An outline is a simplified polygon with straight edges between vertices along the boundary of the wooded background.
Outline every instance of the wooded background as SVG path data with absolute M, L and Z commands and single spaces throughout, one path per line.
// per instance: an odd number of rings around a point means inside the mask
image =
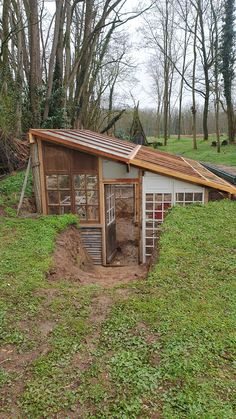
M 8 156 L 9 161 L 13 158 L 9 142 L 12 137 L 22 138 L 30 127 L 59 128 L 84 128 L 102 132 L 123 109 L 127 109 L 127 97 L 131 95 L 126 87 L 126 97 L 120 95 L 121 85 L 135 85 L 135 55 L 145 51 L 146 71 L 153 82 L 149 93 L 153 100 L 153 109 L 141 111 L 141 116 L 147 135 L 163 136 L 165 145 L 170 134 L 192 134 L 195 148 L 197 132 L 202 134 L 207 141 L 209 132 L 215 132 L 218 140 L 221 132 L 227 131 L 230 143 L 235 139 L 234 95 L 235 57 L 235 0 L 172 0 L 132 2 L 133 6 L 129 9 L 130 2 L 125 0 L 57 0 L 50 2 L 50 14 L 47 9 L 49 2 L 33 0 L 1 0 L 0 5 L 0 110 L 1 148 Z M 132 118 L 129 109 L 116 125 L 117 135 L 128 136 Z M 139 18 L 139 44 L 134 46 L 128 28 L 132 21 Z

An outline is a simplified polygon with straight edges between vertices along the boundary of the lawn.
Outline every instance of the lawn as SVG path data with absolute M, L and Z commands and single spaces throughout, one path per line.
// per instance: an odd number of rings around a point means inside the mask
M 50 265 L 56 235 L 68 225 L 78 221 L 74 216 L 44 217 L 34 220 L 21 220 L 1 218 L 0 269 L 0 380 L 1 391 L 0 417 L 39 418 L 45 417 L 122 418 L 235 418 L 235 316 L 236 232 L 235 202 L 222 201 L 204 206 L 181 207 L 173 209 L 166 219 L 160 243 L 160 253 L 158 262 L 149 275 L 148 279 L 113 288 L 103 288 L 98 285 L 86 286 L 65 281 L 49 282 L 44 274 Z
M 176 138 L 169 138 L 167 146 L 159 146 L 158 149 L 160 151 L 164 151 L 179 155 L 204 162 L 207 162 L 215 164 L 220 164 L 232 166 L 236 166 L 236 144 L 232 145 L 222 146 L 221 148 L 221 152 L 217 153 L 216 147 L 211 146 L 212 141 L 216 139 L 212 137 L 207 142 L 200 138 L 197 139 L 198 149 L 193 151 L 192 138 L 186 138 L 184 137 L 179 140 Z M 164 142 L 162 139 L 156 141 Z M 153 138 L 148 139 L 153 141 Z
M 25 171 L 20 171 L 12 174 L 0 182 L 0 214 L 2 210 L 5 215 L 13 216 L 16 215 L 16 212 L 20 197 L 25 175 Z M 32 198 L 32 176 L 30 173 L 26 187 L 25 194 L 25 198 Z

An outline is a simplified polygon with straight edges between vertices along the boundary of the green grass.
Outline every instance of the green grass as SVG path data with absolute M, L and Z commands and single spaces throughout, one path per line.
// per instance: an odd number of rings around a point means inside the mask
M 14 173 L 6 178 L 0 182 L 0 206 L 4 211 L 7 216 L 15 216 L 16 212 L 16 208 L 18 204 L 23 184 L 25 175 L 25 171 L 24 171 Z M 32 174 L 30 174 L 27 184 L 25 192 L 25 197 L 32 197 Z
M 0 350 L 9 351 L 9 360 L 14 354 L 14 359 L 17 358 L 15 367 L 17 374 L 4 368 L 6 363 L 2 363 L 0 371 L 0 386 L 8 385 L 10 395 L 2 402 L 3 412 L 7 412 L 11 407 L 12 402 L 10 389 L 22 379 L 22 371 L 18 364 L 23 354 L 30 354 L 36 351 L 36 360 L 32 364 L 30 372 L 31 377 L 27 383 L 21 402 L 23 411 L 22 416 L 40 417 L 43 412 L 53 412 L 56 406 L 60 408 L 68 403 L 73 394 L 68 389 L 67 396 L 60 391 L 65 385 L 68 364 L 71 357 L 79 348 L 82 339 L 89 330 L 85 322 L 93 289 L 81 289 L 79 293 L 75 286 L 72 290 L 70 284 L 58 283 L 55 290 L 54 285 L 47 281 L 45 275 L 51 264 L 51 256 L 54 246 L 56 235 L 70 225 L 78 222 L 77 217 L 70 215 L 58 217 L 45 217 L 35 220 L 0 218 Z M 38 329 L 39 324 L 49 321 L 54 325 L 52 333 L 48 339 L 44 341 Z M 79 313 L 75 304 L 79 298 L 80 308 Z M 48 346 L 46 353 L 41 348 Z M 52 297 L 49 292 L 53 292 Z
M 176 208 L 166 220 L 164 233 L 161 239 L 161 252 L 159 262 L 150 274 L 147 282 L 131 284 L 132 297 L 115 303 L 109 316 L 103 327 L 99 344 L 91 370 L 86 372 L 80 396 L 86 406 L 88 417 L 121 418 L 154 417 L 175 418 L 235 418 L 235 412 L 235 328 L 235 297 L 236 235 L 231 233 L 236 231 L 235 202 L 210 203 L 207 207 Z
M 222 164 L 232 166 L 236 166 L 236 145 L 228 145 L 221 148 L 221 152 L 217 153 L 216 147 L 211 147 L 211 142 L 216 139 L 214 137 L 210 137 L 208 141 L 204 141 L 203 139 L 199 138 L 197 140 L 198 150 L 193 150 L 192 140 L 189 136 L 189 138 L 182 138 L 179 140 L 176 138 L 169 138 L 167 146 L 158 147 L 158 151 L 163 151 L 181 155 L 195 160 L 217 164 Z M 159 141 L 164 142 L 161 138 Z
M 86 418 L 148 418 L 152 417 L 175 418 L 221 418 L 230 419 L 235 417 L 235 320 L 236 232 L 235 202 L 222 201 L 203 206 L 175 207 L 166 218 L 161 239 L 159 261 L 150 273 L 148 280 L 134 282 L 118 287 L 103 289 L 97 285 L 83 286 L 75 282 L 60 281 L 54 282 L 47 280 L 45 275 L 52 262 L 51 256 L 54 248 L 56 235 L 72 223 L 77 223 L 76 216 L 44 217 L 35 220 L 0 217 L 0 351 L 7 351 L 10 362 L 0 363 L 0 388 L 1 396 L 0 417 L 14 417 L 16 411 L 19 418 L 81 417 Z M 112 305 L 105 311 L 102 304 L 104 297 L 110 299 Z M 94 305 L 94 299 L 100 299 L 100 313 Z M 50 331 L 44 335 L 41 328 L 50 325 Z M 97 319 L 102 314 L 101 324 L 96 324 Z

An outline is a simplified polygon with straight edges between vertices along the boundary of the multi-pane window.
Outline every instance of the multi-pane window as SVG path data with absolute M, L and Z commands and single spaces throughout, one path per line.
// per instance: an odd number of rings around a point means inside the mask
M 166 214 L 168 210 L 172 205 L 172 193 L 147 193 L 146 196 L 145 210 L 146 226 L 146 239 L 145 243 L 146 255 L 147 257 L 151 256 L 160 230 L 160 226 L 163 221 Z
M 70 183 L 70 179 L 68 175 L 47 175 L 46 178 L 47 200 L 48 200 L 48 210 L 49 214 L 63 214 L 71 212 L 71 198 Z
M 194 203 L 199 203 L 197 204 L 203 203 L 203 193 L 201 192 L 179 192 L 177 193 L 176 194 L 176 204 L 181 205 L 188 205 Z
M 106 185 L 106 225 L 109 226 L 115 219 L 115 186 L 113 185 Z
M 98 221 L 99 217 L 99 209 L 98 204 L 99 206 L 98 191 L 98 179 L 97 175 L 85 174 L 75 174 L 73 180 L 74 184 L 75 198 L 75 208 L 76 212 L 80 217 L 82 221 L 86 220 L 87 221 Z

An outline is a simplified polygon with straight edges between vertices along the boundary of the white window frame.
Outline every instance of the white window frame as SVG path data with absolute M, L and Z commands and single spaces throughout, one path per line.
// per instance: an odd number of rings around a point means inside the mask
M 143 248 L 142 259 L 143 263 L 146 263 L 146 194 L 158 193 L 167 194 L 172 194 L 172 203 L 171 207 L 175 205 L 178 205 L 178 201 L 176 201 L 176 193 L 202 193 L 202 205 L 205 201 L 205 188 L 201 186 L 197 185 L 191 184 L 187 182 L 169 178 L 165 176 L 153 174 L 150 172 L 146 172 L 142 180 L 142 218 L 142 250 Z M 159 230 L 161 227 L 161 223 L 159 223 Z
M 114 187 L 112 188 L 113 185 L 107 185 L 106 190 L 106 214 L 107 226 L 111 225 L 115 220 L 115 189 Z M 114 192 L 111 191 L 114 189 Z

